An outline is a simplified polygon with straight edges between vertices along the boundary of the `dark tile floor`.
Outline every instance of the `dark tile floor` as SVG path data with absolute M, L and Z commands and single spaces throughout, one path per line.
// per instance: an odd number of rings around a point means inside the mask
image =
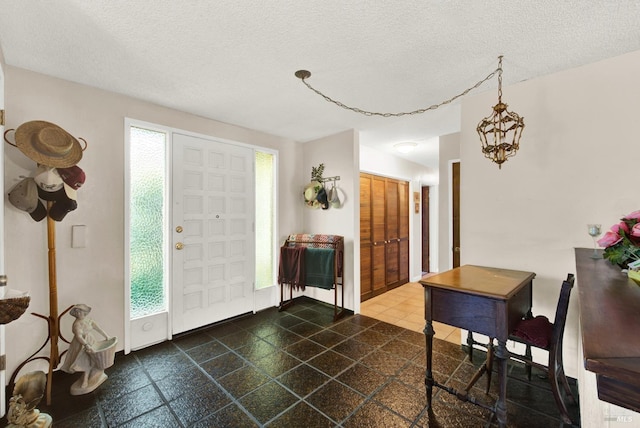
M 114 366 L 107 370 L 109 379 L 93 393 L 80 396 L 69 396 L 69 386 L 78 378 L 59 371 L 55 373 L 51 407 L 42 401 L 38 408 L 52 416 L 55 428 L 78 427 L 302 427 L 306 428 L 323 427 L 471 427 L 496 426 L 490 411 L 458 400 L 444 391 L 435 389 L 432 411 L 427 411 L 424 384 L 425 358 L 424 335 L 364 316 L 349 315 L 337 322 L 332 321 L 333 307 L 303 297 L 284 313 L 273 309 L 214 325 L 155 346 L 126 355 L 118 354 Z M 536 377 L 528 384 L 521 366 L 511 365 L 508 385 L 508 409 L 509 427 L 548 427 L 561 425 L 552 395 L 545 381 Z M 459 390 L 474 373 L 484 354 L 479 351 L 472 364 L 461 346 L 434 339 L 434 378 Z M 488 396 L 483 393 L 484 377 L 470 393 L 480 401 L 491 404 L 497 396 L 495 384 Z M 577 416 L 578 410 L 575 404 L 571 409 Z

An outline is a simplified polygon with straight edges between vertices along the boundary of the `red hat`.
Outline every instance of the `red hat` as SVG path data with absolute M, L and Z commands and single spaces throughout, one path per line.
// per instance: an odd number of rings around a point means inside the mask
M 76 190 L 80 188 L 85 182 L 86 176 L 83 170 L 76 165 L 71 167 L 65 168 L 57 168 L 58 172 L 65 183 L 71 187 Z
M 85 182 L 86 176 L 84 172 L 81 168 L 76 165 L 66 168 L 57 168 L 58 173 L 64 182 L 67 195 L 72 199 L 76 200 L 76 190 L 80 188 Z

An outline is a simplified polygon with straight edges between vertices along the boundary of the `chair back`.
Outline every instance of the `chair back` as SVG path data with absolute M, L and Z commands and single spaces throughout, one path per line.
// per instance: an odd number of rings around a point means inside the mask
M 549 348 L 556 354 L 562 350 L 562 344 L 566 322 L 571 291 L 574 285 L 575 277 L 573 274 L 568 274 L 567 279 L 563 281 L 557 306 L 555 316 L 553 327 L 552 341 Z

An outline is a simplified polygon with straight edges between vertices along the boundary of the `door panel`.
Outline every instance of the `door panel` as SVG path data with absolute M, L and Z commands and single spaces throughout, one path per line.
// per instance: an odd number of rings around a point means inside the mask
M 389 242 L 385 245 L 386 249 L 386 282 L 387 288 L 391 288 L 398 285 L 397 283 L 399 280 L 399 243 L 396 238 L 391 242 Z
M 386 184 L 386 192 L 385 196 L 386 202 L 386 239 L 389 241 L 393 240 L 394 242 L 399 236 L 399 207 L 398 209 L 399 201 L 398 182 L 388 180 Z
M 372 220 L 373 226 L 372 230 L 373 266 L 372 272 L 373 278 L 373 295 L 379 294 L 386 290 L 386 260 L 385 249 L 386 233 L 385 192 L 385 181 L 382 177 L 371 176 L 372 196 Z
M 429 248 L 429 231 L 430 227 L 429 212 L 429 187 L 423 185 L 422 190 L 422 258 L 422 272 L 430 272 L 430 267 L 429 263 L 430 259 Z
M 452 201 L 453 241 L 452 256 L 453 264 L 453 268 L 460 266 L 460 162 L 456 162 L 452 164 Z
M 360 180 L 360 266 L 361 276 L 360 280 L 361 286 L 361 300 L 365 300 L 371 297 L 373 291 L 372 272 L 372 216 L 371 193 L 371 179 L 367 176 L 361 175 Z
M 372 248 L 370 244 L 365 246 L 361 245 L 360 257 L 361 273 L 361 301 L 370 298 L 373 291 L 372 262 Z
M 409 183 L 401 181 L 398 184 L 398 224 L 398 234 L 399 256 L 398 260 L 399 266 L 399 286 L 409 281 L 409 220 L 410 206 L 411 202 L 409 198 Z
M 399 269 L 400 283 L 403 284 L 409 281 L 409 239 L 401 239 L 399 247 Z
M 385 223 L 386 241 L 385 239 L 386 255 L 386 285 L 388 289 L 398 285 L 399 277 L 399 260 L 398 231 L 399 227 L 398 210 L 399 197 L 398 192 L 398 183 L 394 180 L 387 179 L 385 185 L 385 210 L 386 216 Z
M 374 295 L 386 291 L 386 265 L 385 248 L 384 244 L 382 245 L 373 245 L 373 287 Z
M 253 311 L 253 298 L 255 266 L 253 226 L 254 217 L 253 149 L 180 134 L 173 134 L 173 262 L 173 334 L 186 331 L 248 312 Z
M 409 237 L 409 216 L 410 208 L 409 191 L 409 187 L 407 182 L 398 182 L 398 230 L 400 240 L 401 239 Z
M 386 238 L 386 229 L 385 198 L 385 180 L 378 177 L 372 177 L 372 221 L 373 225 L 372 234 L 372 241 L 378 245 L 383 245 Z

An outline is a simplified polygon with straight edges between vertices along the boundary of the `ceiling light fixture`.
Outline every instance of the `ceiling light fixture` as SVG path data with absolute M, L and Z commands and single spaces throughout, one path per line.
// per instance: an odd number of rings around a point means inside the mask
M 498 164 L 500 170 L 502 164 L 510 157 L 514 156 L 519 148 L 520 138 L 525 125 L 522 117 L 516 113 L 507 111 L 507 104 L 502 102 L 502 56 L 499 56 L 498 77 L 498 103 L 494 106 L 492 115 L 481 120 L 477 127 L 477 131 L 480 137 L 482 145 L 482 151 L 485 157 Z
M 406 154 L 413 152 L 417 146 L 417 143 L 413 142 L 400 142 L 402 143 L 397 143 L 393 146 L 395 150 L 401 153 Z

